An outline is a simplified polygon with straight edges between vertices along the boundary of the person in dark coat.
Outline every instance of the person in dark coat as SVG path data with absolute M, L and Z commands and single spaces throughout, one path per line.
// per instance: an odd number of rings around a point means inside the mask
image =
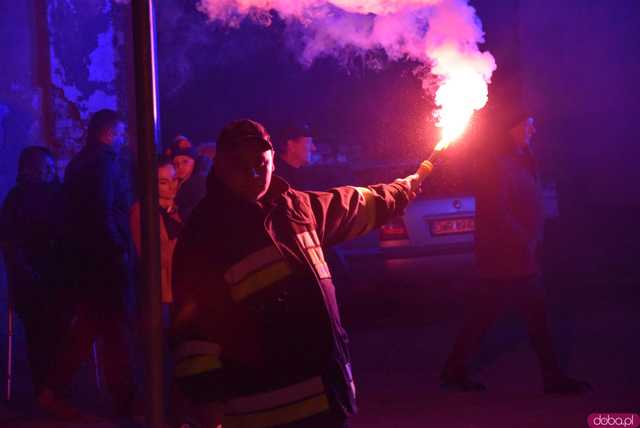
M 57 369 L 50 382 L 51 389 L 42 394 L 40 402 L 43 408 L 55 411 L 65 405 L 53 390 L 69 384 L 73 375 L 84 361 L 88 359 L 92 345 L 97 339 L 101 339 L 103 352 L 101 357 L 107 387 L 112 396 L 115 414 L 120 417 L 131 416 L 134 388 L 129 339 L 132 271 L 131 266 L 134 254 L 129 222 L 130 199 L 127 175 L 122 169 L 118 156 L 119 149 L 123 144 L 125 136 L 125 125 L 115 111 L 105 109 L 97 112 L 90 119 L 85 147 L 72 159 L 66 169 L 64 186 L 65 208 L 65 235 L 68 255 L 67 268 L 72 274 L 74 285 L 73 294 L 76 306 L 73 327 L 64 346 L 65 351 L 57 359 Z
M 313 136 L 309 126 L 305 124 L 291 124 L 280 131 L 278 137 L 277 146 L 277 152 L 275 162 L 275 174 L 287 181 L 294 189 L 305 190 L 319 190 L 314 188 L 311 178 L 305 168 L 311 164 L 312 158 L 312 153 L 316 151 L 316 147 L 313 140 Z
M 192 211 L 203 198 L 206 192 L 206 179 L 210 166 L 210 161 L 206 158 L 197 154 L 197 150 L 187 138 L 183 136 L 178 136 L 166 153 L 170 156 L 175 167 L 178 180 L 178 191 L 176 197 L 175 202 L 178 207 L 180 218 L 186 222 L 190 216 Z
M 31 146 L 24 149 L 20 156 L 16 186 L 12 188 L 4 201 L 0 215 L 0 240 L 7 268 L 10 301 L 23 324 L 26 338 L 28 359 L 35 393 L 39 395 L 51 368 L 51 355 L 55 353 L 60 337 L 67 328 L 70 318 L 63 291 L 64 282 L 60 268 L 60 253 L 62 216 L 61 185 L 56 175 L 53 157 L 47 147 Z
M 515 309 L 526 322 L 531 345 L 537 356 L 543 380 L 545 393 L 580 394 L 591 388 L 587 383 L 568 377 L 558 366 L 546 312 L 545 294 L 542 285 L 538 255 L 543 236 L 544 216 L 542 195 L 536 163 L 529 144 L 535 132 L 533 117 L 522 117 L 505 127 L 506 131 L 495 138 L 499 145 L 494 155 L 484 163 L 478 175 L 479 185 L 476 194 L 476 216 L 475 253 L 479 279 L 475 288 L 477 295 L 470 303 L 464 325 L 447 360 L 441 375 L 442 384 L 444 388 L 462 391 L 476 391 L 485 389 L 484 385 L 471 379 L 467 367 L 470 358 L 478 351 L 482 338 L 495 321 L 508 309 Z

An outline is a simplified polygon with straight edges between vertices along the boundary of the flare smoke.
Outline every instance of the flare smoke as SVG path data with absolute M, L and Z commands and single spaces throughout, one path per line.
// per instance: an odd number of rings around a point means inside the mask
M 437 126 L 442 128 L 441 145 L 446 145 L 460 136 L 474 111 L 483 107 L 487 101 L 487 85 L 496 66 L 494 59 L 489 52 L 481 52 L 477 46 L 485 40 L 481 22 L 467 0 L 200 0 L 197 7 L 212 20 L 234 27 L 248 17 L 264 25 L 270 25 L 273 10 L 289 25 L 303 29 L 295 32 L 297 39 L 293 45 L 300 47 L 296 53 L 302 64 L 309 65 L 319 57 L 330 56 L 342 59 L 356 51 L 384 50 L 390 60 L 410 59 L 429 67 L 433 78 L 423 78 L 423 88 L 430 94 L 435 94 L 435 102 L 438 107 L 435 113 Z

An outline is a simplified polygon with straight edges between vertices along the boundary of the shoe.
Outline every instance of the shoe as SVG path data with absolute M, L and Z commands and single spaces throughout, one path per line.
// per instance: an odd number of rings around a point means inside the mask
M 587 382 L 574 379 L 564 375 L 559 375 L 550 379 L 546 379 L 544 383 L 544 393 L 547 394 L 570 395 L 581 395 L 593 390 L 592 389 L 591 385 Z
M 485 391 L 486 387 L 484 384 L 474 381 L 465 375 L 461 376 L 455 376 L 441 375 L 441 389 L 450 391 L 461 392 L 476 392 Z

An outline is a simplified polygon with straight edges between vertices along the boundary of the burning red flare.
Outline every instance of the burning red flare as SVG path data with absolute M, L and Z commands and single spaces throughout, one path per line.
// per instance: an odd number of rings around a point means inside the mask
M 445 47 L 431 51 L 429 55 L 437 61 L 432 69 L 432 73 L 442 78 L 435 95 L 435 102 L 438 108 L 434 114 L 436 118 L 436 124 L 441 130 L 441 138 L 435 148 L 436 151 L 444 150 L 452 143 L 463 135 L 474 112 L 484 107 L 488 99 L 488 83 L 495 64 L 492 57 L 478 52 L 465 52 L 452 47 Z

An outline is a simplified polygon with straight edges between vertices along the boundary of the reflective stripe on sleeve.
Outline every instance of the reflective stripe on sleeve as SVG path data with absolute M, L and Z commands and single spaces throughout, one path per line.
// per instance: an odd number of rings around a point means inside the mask
M 328 400 L 324 392 L 324 386 L 320 377 L 316 377 L 307 381 L 272 391 L 234 399 L 227 402 L 225 406 L 225 421 L 231 426 L 237 426 L 257 428 L 264 428 L 293 422 L 329 410 Z

